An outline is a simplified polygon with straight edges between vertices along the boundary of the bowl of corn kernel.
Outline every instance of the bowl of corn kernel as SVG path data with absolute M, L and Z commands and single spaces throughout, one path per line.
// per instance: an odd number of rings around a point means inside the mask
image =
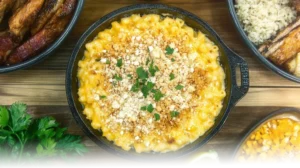
M 246 135 L 242 140 L 236 151 L 234 156 L 234 160 L 241 162 L 278 162 L 299 161 L 300 157 L 300 109 L 295 109 L 290 108 L 286 109 L 283 109 L 272 113 L 268 116 L 256 124 Z

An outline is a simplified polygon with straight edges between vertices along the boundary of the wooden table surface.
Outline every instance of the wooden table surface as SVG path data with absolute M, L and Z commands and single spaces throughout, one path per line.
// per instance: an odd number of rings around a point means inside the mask
M 68 107 L 65 90 L 65 71 L 74 45 L 86 29 L 94 22 L 106 14 L 121 7 L 139 3 L 161 3 L 182 8 L 195 14 L 208 23 L 215 29 L 228 46 L 248 61 L 250 72 L 250 89 L 247 95 L 237 105 L 231 112 L 224 126 L 218 134 L 206 145 L 199 151 L 206 151 L 211 149 L 217 151 L 222 159 L 228 158 L 241 138 L 248 129 L 259 120 L 273 111 L 287 107 L 296 107 L 300 108 L 300 85 L 289 81 L 267 69 L 253 56 L 243 43 L 234 27 L 230 17 L 226 2 L 225 0 L 86 0 L 85 5 L 77 24 L 70 35 L 60 48 L 55 53 L 39 64 L 24 70 L 0 75 L 0 104 L 5 105 L 9 105 L 17 101 L 23 102 L 29 105 L 30 113 L 37 117 L 51 115 L 68 127 L 70 132 L 75 134 L 84 135 L 80 128 L 76 124 Z M 108 158 L 121 159 L 99 148 L 90 140 L 84 136 L 84 142 L 90 149 L 90 155 L 100 155 L 99 160 L 104 160 Z

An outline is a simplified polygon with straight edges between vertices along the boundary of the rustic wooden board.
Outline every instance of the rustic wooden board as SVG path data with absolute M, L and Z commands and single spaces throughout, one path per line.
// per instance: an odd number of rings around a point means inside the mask
M 39 64 L 27 69 L 7 74 L 0 74 L 0 104 L 7 105 L 17 101 L 21 101 L 30 105 L 30 110 L 36 117 L 52 115 L 60 121 L 64 126 L 68 126 L 70 132 L 75 134 L 84 135 L 73 119 L 67 104 L 65 92 L 65 70 L 73 48 L 76 42 L 85 30 L 94 22 L 106 14 L 118 8 L 137 3 L 162 3 L 183 8 L 197 15 L 211 25 L 218 33 L 229 47 L 246 59 L 249 65 L 251 78 L 250 81 L 251 87 L 246 97 L 238 103 L 236 108 L 234 108 L 223 128 L 201 151 L 205 151 L 211 149 L 218 151 L 223 161 L 231 155 L 234 148 L 247 130 L 256 122 L 271 112 L 286 107 L 300 107 L 300 85 L 289 81 L 275 74 L 263 66 L 249 51 L 242 42 L 231 21 L 225 0 L 125 0 L 86 0 L 85 6 L 78 22 L 71 34 L 60 48 L 50 57 Z M 85 136 L 84 143 L 89 147 L 92 152 L 87 157 L 94 155 L 99 156 L 99 161 L 110 158 L 123 160 L 98 147 Z

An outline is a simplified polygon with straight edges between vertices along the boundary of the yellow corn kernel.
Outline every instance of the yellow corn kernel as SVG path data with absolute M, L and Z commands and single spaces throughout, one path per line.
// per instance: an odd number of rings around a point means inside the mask
M 243 161 L 258 160 L 263 161 L 270 160 L 278 158 L 284 158 L 284 156 L 288 154 L 293 153 L 295 160 L 300 158 L 300 152 L 296 152 L 300 150 L 300 137 L 298 136 L 300 132 L 300 123 L 290 119 L 278 119 L 272 120 L 267 122 L 261 126 L 251 134 L 242 147 L 242 151 L 238 157 L 237 157 L 239 161 Z

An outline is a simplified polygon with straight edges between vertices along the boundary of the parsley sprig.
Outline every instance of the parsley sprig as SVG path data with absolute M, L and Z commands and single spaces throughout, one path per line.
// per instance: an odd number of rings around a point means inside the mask
M 159 70 L 157 66 L 155 66 L 153 61 L 152 60 L 149 66 L 148 71 L 146 70 L 142 67 L 138 67 L 136 70 L 137 77 L 136 81 L 131 88 L 132 93 L 133 92 L 137 92 L 140 91 L 142 92 L 144 97 L 147 98 L 151 92 L 153 93 L 154 97 L 155 100 L 158 101 L 164 96 L 159 90 L 154 89 L 155 85 L 156 84 L 149 81 L 148 82 L 149 76 L 149 72 L 151 76 L 155 76 L 155 73 Z
M 168 55 L 172 55 L 174 53 L 174 49 L 169 46 L 167 46 L 166 49 L 166 54 Z
M 171 113 L 170 113 L 172 118 L 179 116 L 179 112 L 177 111 L 171 111 Z
M 117 65 L 116 63 L 117 67 L 119 67 L 120 68 L 123 64 L 123 62 L 121 58 L 117 60 Z
M 158 67 L 154 65 L 154 64 L 153 60 L 150 64 L 149 69 L 149 73 L 150 71 L 151 76 L 155 76 L 155 73 L 159 71 Z
M 8 156 L 17 161 L 26 157 L 30 156 L 30 158 L 37 157 L 35 158 L 52 157 L 59 156 L 64 157 L 68 155 L 78 154 L 81 155 L 87 151 L 86 147 L 81 143 L 81 136 L 71 135 L 66 133 L 67 128 L 61 128 L 55 119 L 51 117 L 45 117 L 38 119 L 33 119 L 32 116 L 27 113 L 27 105 L 20 103 L 14 103 L 7 109 L 6 107 L 0 106 L 0 152 L 1 158 Z

